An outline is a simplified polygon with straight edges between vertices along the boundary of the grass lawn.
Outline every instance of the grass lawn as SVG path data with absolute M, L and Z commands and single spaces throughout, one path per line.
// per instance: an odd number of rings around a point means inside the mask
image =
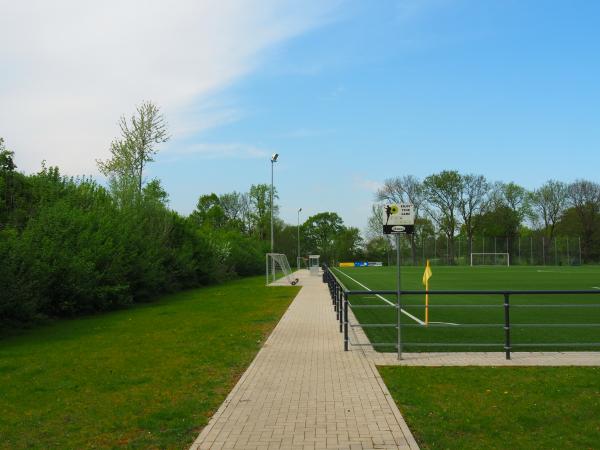
M 414 436 L 422 449 L 587 449 L 598 448 L 600 438 L 600 367 L 379 367 L 380 372 Z
M 58 448 L 62 449 L 131 447 L 136 448 L 184 448 L 191 443 L 226 396 L 251 361 L 298 291 L 297 287 L 264 287 L 264 276 L 237 280 L 221 285 L 188 291 L 168 296 L 157 302 L 97 316 L 61 321 L 0 340 L 0 448 Z
M 463 266 L 447 267 L 432 267 L 433 275 L 430 281 L 430 290 L 593 290 L 599 293 L 594 295 L 515 295 L 510 297 L 511 337 L 514 351 L 545 350 L 578 350 L 589 349 L 600 350 L 600 346 L 579 347 L 573 344 L 600 344 L 600 266 L 566 267 L 467 267 Z M 407 315 L 402 316 L 404 351 L 502 351 L 504 339 L 503 295 L 430 295 L 430 325 L 426 328 Z M 373 290 L 395 290 L 395 267 L 364 267 L 356 268 L 333 269 L 336 275 L 349 290 L 365 290 L 359 283 Z M 396 324 L 396 314 L 394 308 L 364 309 L 353 309 L 356 319 L 363 324 Z M 408 290 L 423 290 L 422 281 L 423 267 L 402 267 L 402 288 Z M 424 295 L 403 295 L 403 309 L 418 319 L 424 320 Z M 371 342 L 376 344 L 396 342 L 396 328 L 373 328 L 364 328 Z M 351 305 L 386 305 L 383 299 L 370 296 L 350 296 Z M 379 351 L 395 351 L 394 346 L 376 347 Z M 388 301 L 396 303 L 395 296 L 387 296 Z M 487 345 L 476 348 L 475 343 Z M 531 344 L 545 344 L 541 348 Z M 580 307 L 564 305 L 586 305 Z M 447 344 L 461 344 L 455 347 Z

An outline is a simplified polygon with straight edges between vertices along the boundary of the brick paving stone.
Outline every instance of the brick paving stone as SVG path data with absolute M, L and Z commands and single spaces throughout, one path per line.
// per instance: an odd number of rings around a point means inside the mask
M 222 448 L 243 449 L 356 449 L 393 448 L 418 449 L 417 444 L 378 373 L 373 360 L 363 351 L 344 352 L 342 338 L 332 309 L 327 286 L 321 282 L 321 277 L 311 277 L 306 270 L 297 273 L 302 288 L 256 357 L 227 398 L 192 445 L 191 450 Z

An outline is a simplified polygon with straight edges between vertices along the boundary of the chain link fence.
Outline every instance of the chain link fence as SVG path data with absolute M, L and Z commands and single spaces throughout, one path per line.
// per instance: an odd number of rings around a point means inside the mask
M 510 258 L 510 265 L 542 265 L 571 266 L 580 265 L 586 262 L 582 259 L 581 242 L 579 236 L 564 236 L 556 237 L 550 240 L 546 237 L 534 236 L 498 237 L 480 236 L 473 238 L 470 246 L 466 236 L 456 236 L 453 243 L 444 235 L 441 236 L 414 236 L 414 256 L 410 237 L 404 237 L 401 241 L 401 248 L 403 263 L 407 265 L 414 264 L 423 266 L 428 259 L 434 265 L 471 265 L 471 253 L 490 254 L 508 254 Z M 483 261 L 486 265 L 506 265 L 506 257 L 495 257 L 491 255 Z

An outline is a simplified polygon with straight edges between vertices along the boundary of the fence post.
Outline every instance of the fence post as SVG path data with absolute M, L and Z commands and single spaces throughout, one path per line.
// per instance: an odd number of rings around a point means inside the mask
M 510 327 L 510 313 L 509 294 L 505 292 L 504 297 L 504 313 L 505 323 L 504 327 L 505 333 L 505 344 L 504 344 L 506 360 L 511 360 L 511 350 Z
M 530 264 L 533 265 L 534 265 L 533 256 L 533 236 L 530 236 Z
M 346 295 L 340 288 L 340 290 L 338 298 L 338 310 L 339 328 L 339 332 L 342 333 L 343 331 L 343 312 L 342 308 L 343 296 Z
M 338 308 L 337 307 L 338 286 L 338 284 L 336 283 L 334 283 L 333 288 L 332 302 L 334 309 L 335 312 L 337 313 Z
M 545 237 L 542 237 L 542 254 L 543 264 L 545 267 L 546 263 L 545 246 Z
M 341 294 L 339 286 L 338 287 L 338 288 L 335 299 L 335 306 L 334 308 L 336 312 L 336 319 L 339 321 L 341 321 L 341 312 L 340 303 L 341 305 L 340 298 Z
M 345 291 L 344 294 L 344 306 L 343 310 L 344 324 L 344 351 L 348 351 L 349 342 L 348 339 L 348 295 Z

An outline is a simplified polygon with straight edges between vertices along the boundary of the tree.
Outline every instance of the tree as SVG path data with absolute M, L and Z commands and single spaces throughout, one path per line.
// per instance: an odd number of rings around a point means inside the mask
M 335 246 L 337 238 L 344 229 L 343 221 L 338 214 L 331 212 L 324 212 L 312 216 L 307 219 L 302 226 L 303 233 L 305 237 L 305 248 L 308 248 L 310 252 L 320 254 L 323 261 L 331 263 L 336 257 L 335 250 Z
M 449 248 L 448 257 L 450 262 L 454 262 L 454 241 L 455 233 L 459 225 L 457 214 L 457 210 L 460 200 L 460 196 L 462 184 L 462 176 L 456 171 L 443 171 L 438 174 L 431 175 L 426 178 L 423 183 L 424 191 L 426 199 L 425 208 L 428 214 L 438 227 L 446 236 L 448 240 Z
M 111 143 L 111 158 L 105 161 L 97 160 L 98 169 L 106 176 L 121 179 L 122 186 L 131 182 L 137 187 L 137 193 L 142 194 L 144 170 L 148 163 L 153 162 L 158 150 L 157 145 L 168 141 L 169 137 L 165 120 L 158 107 L 151 102 L 145 102 L 136 108 L 136 114 L 131 117 L 129 121 L 123 116 L 119 119 L 119 126 L 122 136 Z
M 15 172 L 16 166 L 13 159 L 15 153 L 7 149 L 4 143 L 4 139 L 0 137 L 0 228 L 1 228 L 10 211 L 14 210 L 15 206 Z
M 360 259 L 364 256 L 363 247 L 362 249 L 363 241 L 359 229 L 354 227 L 344 227 L 335 238 L 335 258 L 339 260 L 347 260 L 351 261 Z
M 13 157 L 14 159 L 14 152 L 7 149 L 4 142 L 4 138 L 0 137 L 0 173 L 14 172 L 17 167 L 14 162 Z
M 244 231 L 245 225 L 245 217 L 248 212 L 248 194 L 239 193 L 235 191 L 230 193 L 226 193 L 219 196 L 219 203 L 223 211 L 227 223 L 230 228 L 235 228 L 241 231 Z
M 411 175 L 385 180 L 383 187 L 379 189 L 376 195 L 377 200 L 382 201 L 386 201 L 392 203 L 409 203 L 414 206 L 415 216 L 415 223 L 417 223 L 420 217 L 420 211 L 425 199 L 424 190 L 423 185 L 419 179 Z M 416 262 L 417 257 L 415 236 L 413 233 L 410 237 L 411 247 L 411 254 L 414 266 Z
M 267 240 L 270 228 L 270 215 L 271 211 L 270 198 L 270 186 L 267 184 L 260 184 L 256 185 L 252 185 L 249 192 L 249 204 L 250 206 L 249 217 L 253 233 L 258 236 L 260 240 Z M 278 207 L 275 203 L 273 206 L 273 216 L 276 217 L 278 213 Z M 276 188 L 274 188 L 274 199 L 278 199 Z
M 475 230 L 475 217 L 481 213 L 485 205 L 490 188 L 489 184 L 483 175 L 479 175 L 469 174 L 461 176 L 461 181 L 459 194 L 458 209 L 460 213 L 467 238 L 467 254 L 472 253 L 472 242 Z
M 509 208 L 519 220 L 519 222 L 523 222 L 524 219 L 532 214 L 530 200 L 530 196 L 527 190 L 521 186 L 513 182 L 505 183 L 499 182 L 494 185 L 492 196 L 492 199 L 499 204 L 503 204 Z
M 365 254 L 366 258 L 370 261 L 386 261 L 389 266 L 391 262 L 390 253 L 390 241 L 383 236 L 376 236 L 367 241 L 365 247 Z
M 196 208 L 189 217 L 198 224 L 197 225 L 211 229 L 218 229 L 223 227 L 226 221 L 226 217 L 218 196 L 214 193 L 200 196 Z
M 555 234 L 555 228 L 566 206 L 567 192 L 567 187 L 565 183 L 554 180 L 549 180 L 541 187 L 533 192 L 530 197 L 532 206 L 540 219 L 542 219 L 545 235 L 548 240 L 548 246 L 550 247 Z
M 392 246 L 390 236 L 383 234 L 383 227 L 384 223 L 383 216 L 383 212 L 384 204 L 377 203 L 372 205 L 371 210 L 371 215 L 368 220 L 367 227 L 367 236 L 368 242 L 375 242 L 376 248 L 378 248 L 383 245 L 385 246 L 385 253 L 389 263 L 389 255 L 392 249 Z M 375 251 L 379 253 L 379 250 Z
M 600 184 L 586 180 L 576 180 L 567 187 L 567 195 L 569 202 L 574 214 L 577 218 L 581 232 L 582 244 L 582 256 L 586 261 L 595 256 L 597 244 L 594 239 L 598 236 L 598 227 L 600 223 Z
M 475 216 L 473 220 L 475 229 L 479 230 L 484 236 L 489 236 L 497 238 L 513 238 L 517 236 L 521 222 L 517 213 L 508 206 L 502 203 L 493 203 L 481 214 Z

